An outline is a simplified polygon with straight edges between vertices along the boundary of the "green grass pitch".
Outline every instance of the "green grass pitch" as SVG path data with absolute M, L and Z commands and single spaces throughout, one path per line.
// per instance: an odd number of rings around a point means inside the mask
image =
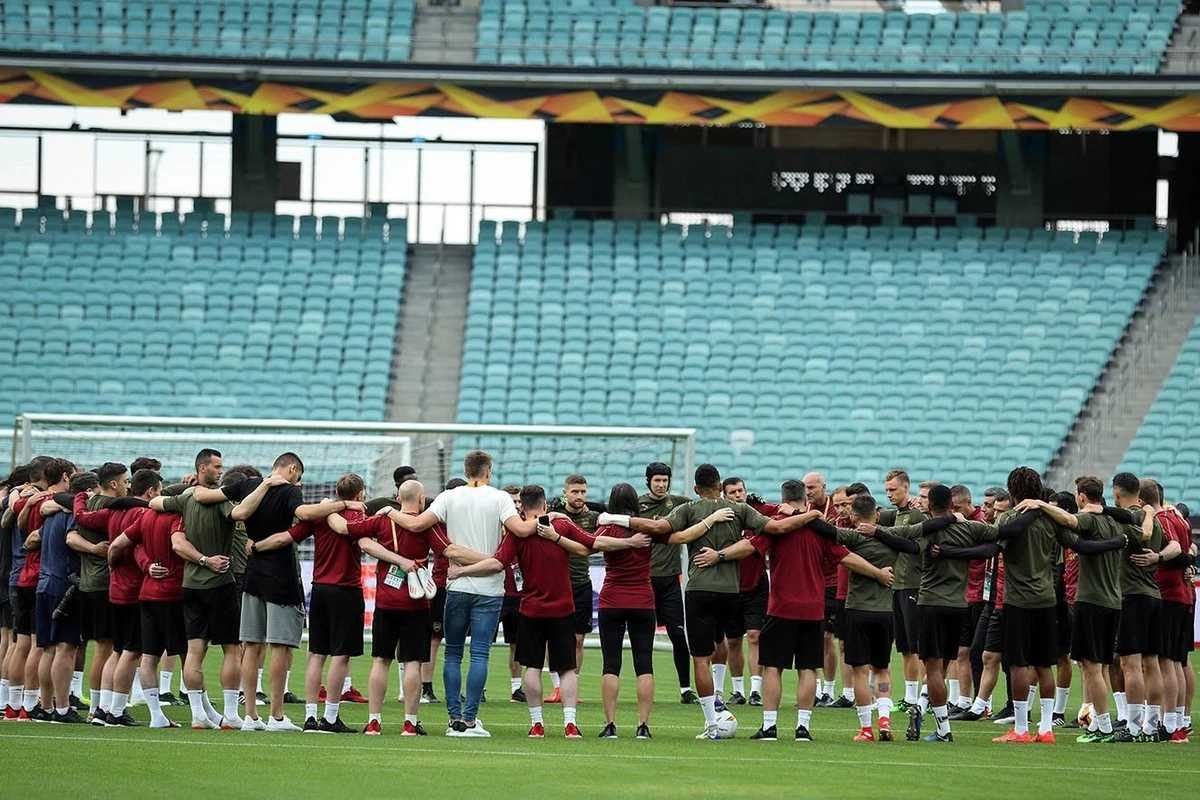
M 669 653 L 656 652 L 657 702 L 651 720 L 653 741 L 635 741 L 636 712 L 632 671 L 626 662 L 617 719 L 620 740 L 597 740 L 603 720 L 599 689 L 600 651 L 586 650 L 578 720 L 584 740 L 561 739 L 562 707 L 546 706 L 546 740 L 527 740 L 528 716 L 525 706 L 510 703 L 505 649 L 493 647 L 488 686 L 488 700 L 479 715 L 494 736 L 488 740 L 445 738 L 445 704 L 420 707 L 428 737 L 400 738 L 403 710 L 397 702 L 394 667 L 381 737 L 132 729 L 0 723 L 0 797 L 323 797 L 327 798 L 450 797 L 586 798 L 591 797 L 694 798 L 707 796 L 921 798 L 1154 796 L 1185 792 L 1200 776 L 1195 744 L 1081 745 L 1060 729 L 1057 746 L 992 744 L 990 739 L 1006 730 L 989 722 L 955 724 L 952 745 L 903 742 L 904 718 L 896 716 L 897 743 L 852 743 L 858 722 L 854 710 L 814 710 L 811 745 L 793 742 L 795 673 L 785 682 L 778 743 L 756 743 L 747 739 L 761 723 L 761 708 L 735 707 L 740 729 L 734 741 L 694 741 L 703 723 L 699 707 L 680 705 Z M 347 724 L 361 729 L 367 719 L 367 705 L 344 704 L 340 713 Z M 366 656 L 354 661 L 354 683 L 365 693 L 370 660 Z M 290 688 L 302 697 L 304 649 L 297 652 Z M 219 651 L 213 648 L 206 662 L 208 685 L 216 688 Z M 168 708 L 168 716 L 186 726 L 191 719 L 188 707 Z M 303 706 L 287 706 L 288 715 L 302 725 Z M 142 705 L 131 712 L 145 722 L 149 715 Z M 1079 708 L 1077 686 L 1068 713 Z M 440 664 L 434 688 L 441 695 Z M 219 711 L 221 695 L 209 689 Z

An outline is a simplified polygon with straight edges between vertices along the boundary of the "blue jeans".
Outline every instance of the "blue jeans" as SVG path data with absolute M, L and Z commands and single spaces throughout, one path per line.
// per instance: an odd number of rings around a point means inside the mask
M 447 592 L 443 632 L 444 644 L 443 677 L 449 718 L 470 722 L 476 719 L 483 690 L 486 684 L 490 647 L 496 633 L 503 602 L 503 598 L 452 591 Z M 461 702 L 462 688 L 462 665 L 465 640 L 469 629 L 472 637 L 465 703 Z

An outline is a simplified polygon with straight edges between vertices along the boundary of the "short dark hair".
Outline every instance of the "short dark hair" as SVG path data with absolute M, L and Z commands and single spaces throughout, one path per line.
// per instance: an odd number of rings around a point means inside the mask
M 1184 502 L 1180 502 L 1175 504 L 1175 508 L 1185 520 L 1190 520 L 1190 511 L 1188 506 Z
M 587 485 L 587 479 L 581 474 L 573 473 L 564 478 L 564 488 L 571 485 Z
M 111 482 L 116 480 L 126 473 L 127 470 L 125 465 L 118 462 L 106 462 L 95 470 L 99 486 L 104 486 Z
M 546 502 L 546 496 L 544 488 L 539 485 L 533 484 L 522 487 L 520 494 L 520 500 L 522 508 L 527 509 L 532 509 L 540 506 Z
M 225 471 L 221 481 L 221 486 L 226 486 L 256 477 L 262 477 L 259 475 L 253 475 L 239 467 L 235 466 Z
M 950 508 L 952 501 L 952 493 L 950 488 L 940 484 L 929 488 L 928 501 L 930 510 L 944 511 Z
M 984 492 L 984 497 L 996 497 L 999 492 L 1003 492 L 1007 491 L 999 487 L 994 486 L 987 488 Z
M 1019 466 L 1010 472 L 1007 479 L 1007 488 L 1014 501 L 1019 502 L 1029 499 L 1043 500 L 1043 489 L 1040 473 L 1027 466 Z
M 207 465 L 210 460 L 215 457 L 222 458 L 221 452 L 210 448 L 204 448 L 199 451 L 196 456 L 193 464 L 198 471 L 201 466 Z
M 997 487 L 996 488 L 992 495 L 997 502 L 1012 502 L 1012 497 L 1008 490 Z
M 1162 495 L 1160 486 L 1154 479 L 1141 479 L 1139 487 L 1139 499 L 1143 504 L 1156 505 L 1161 505 L 1162 501 Z
M 647 465 L 645 472 L 645 476 L 647 481 L 656 476 L 664 475 L 670 479 L 672 476 L 672 468 L 665 463 L 656 461 Z
M 260 470 L 251 464 L 239 464 L 229 468 L 229 471 L 240 473 L 246 478 L 261 478 L 262 474 Z
M 956 484 L 951 487 L 951 493 L 952 497 L 962 498 L 968 501 L 972 499 L 970 488 L 962 484 Z
M 393 473 L 393 482 L 397 488 L 403 484 L 406 480 L 415 479 L 417 472 L 411 465 L 403 465 L 396 468 Z
M 1075 483 L 1077 492 L 1084 495 L 1089 502 L 1103 502 L 1104 485 L 1100 478 L 1095 476 L 1081 476 L 1076 478 Z
M 141 469 L 133 474 L 130 485 L 130 494 L 136 497 L 140 496 L 161 485 L 162 480 L 159 474 L 155 471 L 151 469 Z
M 464 474 L 469 478 L 479 478 L 483 476 L 492 465 L 492 457 L 486 452 L 479 450 L 475 450 L 468 453 L 464 459 Z
M 49 456 L 36 456 L 28 463 L 29 477 L 30 481 L 35 483 L 40 480 L 44 480 L 46 467 L 56 460 Z
M 28 483 L 30 479 L 30 473 L 28 465 L 22 465 L 13 469 L 6 478 L 3 483 L 9 487 L 13 487 Z
M 453 490 L 468 485 L 467 481 L 461 478 L 456 477 L 449 480 L 445 485 L 445 490 Z
M 694 474 L 695 486 L 700 488 L 707 489 L 718 488 L 721 484 L 721 479 L 719 471 L 713 464 L 705 463 L 697 467 Z
M 161 472 L 161 461 L 150 457 L 140 457 L 133 460 L 130 465 L 130 470 L 135 473 L 143 469 L 148 469 L 157 472 Z
M 723 493 L 728 487 L 746 483 L 741 477 L 731 476 L 724 479 L 721 484 L 721 488 Z
M 877 510 L 877 504 L 874 498 L 869 494 L 854 494 L 851 506 L 851 513 L 854 518 L 859 519 L 868 519 L 873 517 Z
M 64 476 L 70 476 L 74 469 L 74 465 L 66 459 L 54 458 L 43 469 L 43 477 L 48 486 L 59 483 Z
M 1048 502 L 1072 514 L 1078 513 L 1078 504 L 1075 495 L 1069 492 L 1062 491 L 1053 494 L 1050 498 Z
M 1140 481 L 1135 475 L 1129 472 L 1117 473 L 1113 478 L 1112 485 L 1115 489 L 1121 490 L 1125 494 L 1131 496 L 1137 495 L 1140 489 Z
M 282 454 L 276 458 L 272 466 L 272 470 L 294 466 L 302 474 L 304 471 L 304 464 L 298 455 L 290 451 Z
M 846 487 L 846 494 L 851 497 L 870 493 L 869 489 L 864 482 L 855 482 Z
M 520 486 L 513 484 L 504 487 L 503 490 L 506 493 L 510 495 L 515 495 L 519 496 L 521 490 Z
M 636 515 L 639 511 L 637 491 L 630 483 L 618 483 L 611 489 L 606 508 L 608 513 L 620 515 Z
M 339 499 L 344 500 L 352 500 L 361 492 L 365 490 L 365 484 L 363 478 L 357 474 L 349 473 L 340 477 L 335 486 L 335 490 Z
M 96 473 L 92 472 L 78 472 L 70 479 L 69 490 L 72 494 L 77 494 L 99 486 L 100 482 Z
M 781 499 L 783 503 L 788 503 L 805 500 L 806 496 L 806 488 L 801 480 L 795 479 L 790 479 L 783 482 L 781 486 Z

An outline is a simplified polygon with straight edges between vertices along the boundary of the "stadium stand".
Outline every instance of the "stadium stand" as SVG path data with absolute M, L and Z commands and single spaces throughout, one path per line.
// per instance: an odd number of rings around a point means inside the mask
M 383 420 L 406 257 L 405 223 L 346 218 L 340 237 L 337 218 L 316 219 L 235 212 L 230 220 L 211 212 L 157 216 L 57 211 L 48 201 L 41 210 L 26 209 L 19 222 L 13 209 L 0 209 L 0 280 L 7 289 L 0 303 L 0 338 L 18 346 L 0 349 L 0 414 L 10 416 L 28 410 L 71 413 L 180 415 L 310 419 Z M 87 375 L 93 358 L 113 367 Z M 39 336 L 21 336 L 34 327 Z
M 971 486 L 1001 483 L 1015 462 L 1045 468 L 1074 420 L 1164 254 L 1166 239 L 1160 232 L 1114 231 L 1104 236 L 994 227 L 886 227 L 766 224 L 711 228 L 631 222 L 558 220 L 526 224 L 522 241 L 516 223 L 483 223 L 473 271 L 457 420 L 498 424 L 520 416 L 536 424 L 643 425 L 697 427 L 697 460 L 714 462 L 758 487 L 773 486 L 803 451 L 805 466 L 824 470 L 830 484 L 879 479 L 900 459 L 916 474 L 948 474 Z M 577 468 L 602 488 L 628 478 L 626 453 L 557 456 L 536 440 L 483 441 L 498 454 L 497 463 L 525 464 L 532 473 L 506 478 L 552 484 Z M 912 457 L 898 458 L 911 442 Z
M 489 64 L 651 68 L 971 73 L 1153 74 L 1158 71 L 1182 5 L 1174 0 L 1026 0 L 1024 11 L 982 14 L 974 13 L 910 14 L 903 12 L 821 12 L 731 8 L 643 7 L 634 0 L 483 0 L 478 31 L 478 61 Z
M 147 2 L 143 0 L 30 0 L 26 2 L 6 2 L 0 24 L 0 49 L 39 52 L 140 54 L 201 57 L 339 61 L 406 61 L 410 57 L 415 0 L 173 0 L 169 2 Z
M 1200 321 L 1193 328 L 1168 377 L 1140 428 L 1119 470 L 1130 470 L 1147 477 L 1154 477 L 1162 483 L 1168 497 L 1193 498 L 1200 487 L 1200 407 L 1196 400 L 1194 388 L 1200 380 Z

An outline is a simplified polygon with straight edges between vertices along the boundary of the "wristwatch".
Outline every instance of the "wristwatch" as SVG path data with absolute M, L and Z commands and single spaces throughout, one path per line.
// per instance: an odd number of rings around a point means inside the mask
M 718 551 L 718 561 L 723 562 L 725 561 L 726 557 L 725 550 L 720 550 L 722 551 Z
M 201 566 L 206 566 L 207 558 L 206 556 L 202 555 L 197 563 Z

